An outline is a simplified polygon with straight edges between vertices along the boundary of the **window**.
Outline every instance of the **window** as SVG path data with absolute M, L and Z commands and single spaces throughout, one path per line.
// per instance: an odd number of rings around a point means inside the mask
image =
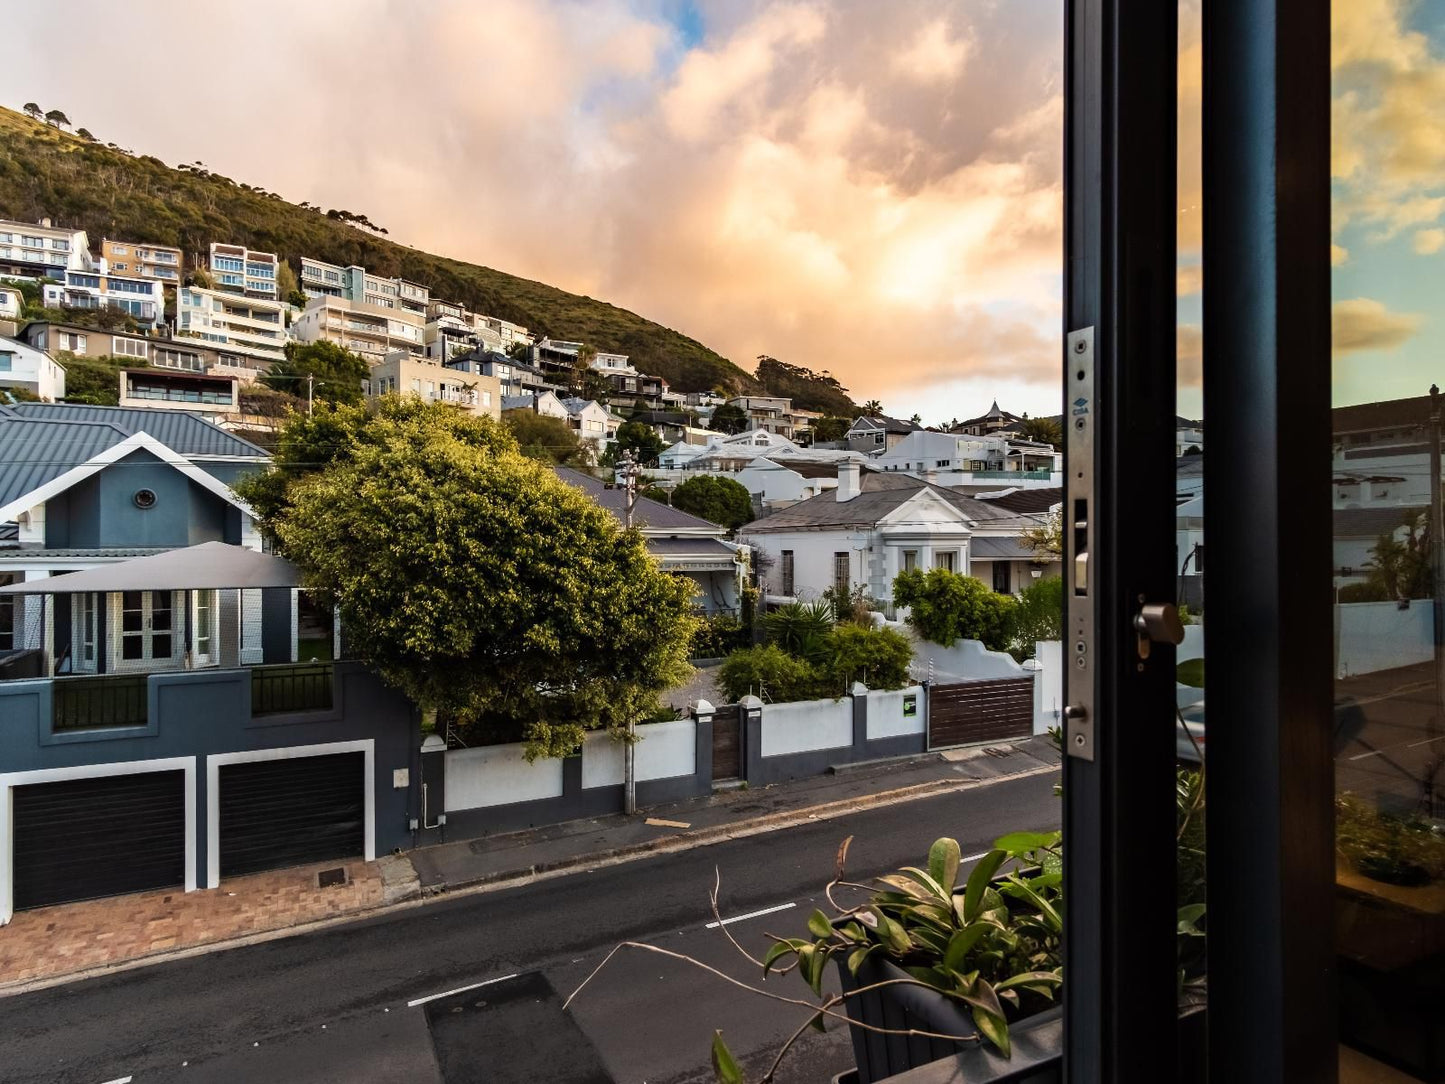
M 127 247 L 119 245 L 115 245 L 111 247 L 113 256 L 123 256 L 128 255 L 128 251 Z
M 934 567 L 937 569 L 943 569 L 952 572 L 956 571 L 956 551 L 940 551 L 935 553 L 934 558 Z
M 794 551 L 784 550 L 781 555 L 781 591 L 784 596 L 793 596 L 795 592 L 795 578 Z
M 839 595 L 846 595 L 849 591 L 851 579 L 851 554 L 845 551 L 841 551 L 834 554 L 834 567 L 833 586 Z
M 87 348 L 87 335 L 80 333 L 58 332 L 58 349 L 67 350 L 77 355 L 85 355 Z
M 903 553 L 903 571 L 910 571 L 916 570 L 919 566 L 919 551 L 915 550 L 905 550 Z
M 123 272 L 127 270 L 128 268 L 126 263 L 118 263 L 113 264 L 113 270 Z
M 944 459 L 936 461 L 936 467 L 941 468 L 946 468 L 950 466 L 951 460 Z
M 145 359 L 148 355 L 148 344 L 143 341 L 124 339 L 117 337 L 113 339 L 113 353 L 118 356 L 140 358 Z
M 9 372 L 13 371 L 13 362 L 14 356 L 13 352 L 4 351 L 0 351 L 0 372 Z
M 480 393 L 481 399 L 481 405 L 485 407 L 490 407 L 492 404 L 492 399 L 491 392 L 485 390 Z

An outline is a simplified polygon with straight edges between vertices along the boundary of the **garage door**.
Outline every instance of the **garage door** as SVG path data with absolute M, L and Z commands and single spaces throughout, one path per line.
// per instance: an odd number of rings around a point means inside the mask
M 223 877 L 334 859 L 362 856 L 364 850 L 365 782 L 365 753 L 359 752 L 301 757 L 226 765 L 218 768 L 220 872 Z
M 17 910 L 131 892 L 184 885 L 185 876 L 185 810 L 184 771 L 177 770 L 71 780 L 13 788 L 14 906 Z

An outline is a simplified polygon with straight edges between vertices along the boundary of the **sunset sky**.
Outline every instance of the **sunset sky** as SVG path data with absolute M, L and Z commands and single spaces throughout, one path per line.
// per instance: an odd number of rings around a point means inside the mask
M 188 160 L 299 200 L 366 213 L 395 239 L 611 301 L 694 336 L 748 368 L 760 352 L 835 373 L 860 401 L 878 397 L 891 413 L 937 422 L 981 413 L 993 398 L 1014 412 L 1057 413 L 1062 197 L 1061 0 L 715 3 L 705 0 L 229 1 L 185 6 L 154 0 L 119 5 L 73 1 L 20 6 L 7 14 L 7 32 L 20 40 L 65 42 L 63 50 L 14 49 L 0 72 L 0 104 L 58 107 L 102 138 L 175 163 Z M 1355 0 L 1336 4 L 1336 398 L 1340 403 L 1418 393 L 1445 374 L 1438 310 L 1445 276 L 1445 0 Z M 1199 413 L 1198 126 L 1197 0 L 1186 0 L 1181 45 L 1181 406 Z

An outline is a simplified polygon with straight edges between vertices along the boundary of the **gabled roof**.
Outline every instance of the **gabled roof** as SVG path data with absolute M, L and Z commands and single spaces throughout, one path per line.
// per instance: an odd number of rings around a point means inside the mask
M 20 418 L 39 421 L 100 423 L 114 427 L 125 437 L 144 431 L 174 451 L 185 457 L 240 457 L 259 460 L 270 458 L 265 450 L 223 429 L 203 417 L 183 411 L 61 403 L 26 403 L 13 404 L 8 410 Z
M 875 415 L 859 415 L 849 428 L 849 432 L 882 429 L 886 432 L 905 434 L 920 431 L 923 427 L 910 421 L 903 421 L 892 417 Z
M 1063 489 L 1059 487 L 1046 487 L 1042 488 L 1023 488 L 996 494 L 981 494 L 976 498 L 1016 513 L 1037 513 L 1046 512 L 1063 501 Z
M 1427 425 L 1431 410 L 1430 397 L 1426 395 L 1408 398 L 1334 408 L 1332 412 L 1332 427 L 1335 435 L 1379 429 L 1391 429 Z
M 126 434 L 115 426 L 103 424 L 79 424 L 21 420 L 10 411 L 0 408 L 0 506 L 5 506 L 125 440 Z
M 634 524 L 646 532 L 663 535 L 671 531 L 684 531 L 690 533 L 706 532 L 722 536 L 725 529 L 707 520 L 645 497 L 638 497 L 634 506 Z M 620 488 L 610 488 L 602 481 L 579 471 L 563 467 L 555 467 L 555 472 L 565 482 L 583 491 L 620 520 L 624 520 L 626 511 L 626 492 Z
M 837 501 L 837 491 L 831 489 L 748 524 L 742 529 L 743 533 L 768 533 L 795 530 L 852 529 L 874 526 L 895 510 L 924 490 L 929 491 L 955 508 L 977 527 L 999 529 L 1037 525 L 1037 517 L 1019 513 L 898 472 L 878 472 L 865 470 L 861 474 L 859 494 L 850 500 Z

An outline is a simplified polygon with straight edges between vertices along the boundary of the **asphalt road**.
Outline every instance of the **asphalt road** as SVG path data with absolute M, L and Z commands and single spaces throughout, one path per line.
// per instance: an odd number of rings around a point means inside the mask
M 764 1068 L 778 1045 L 804 1018 L 805 1010 L 754 997 L 681 962 L 630 949 L 616 956 L 564 1013 L 561 1002 L 621 940 L 637 940 L 690 954 L 749 982 L 759 975 L 710 923 L 708 896 L 716 868 L 721 877 L 720 910 L 735 937 L 760 955 L 766 932 L 801 935 L 815 898 L 831 875 L 838 842 L 853 834 L 849 873 L 869 875 L 923 860 L 934 837 L 952 834 L 970 856 L 1008 830 L 1056 828 L 1061 814 L 1052 774 L 1009 781 L 503 891 L 451 898 L 302 936 L 220 952 L 0 1000 L 0 1080 L 104 1084 L 119 1081 L 423 1082 L 508 1084 L 540 1080 L 664 1084 L 711 1080 L 707 1052 L 714 1028 L 722 1029 L 735 1055 Z M 808 1032 L 779 1081 L 825 1081 L 851 1065 L 846 1029 Z M 793 997 L 808 993 L 794 975 L 768 984 Z

